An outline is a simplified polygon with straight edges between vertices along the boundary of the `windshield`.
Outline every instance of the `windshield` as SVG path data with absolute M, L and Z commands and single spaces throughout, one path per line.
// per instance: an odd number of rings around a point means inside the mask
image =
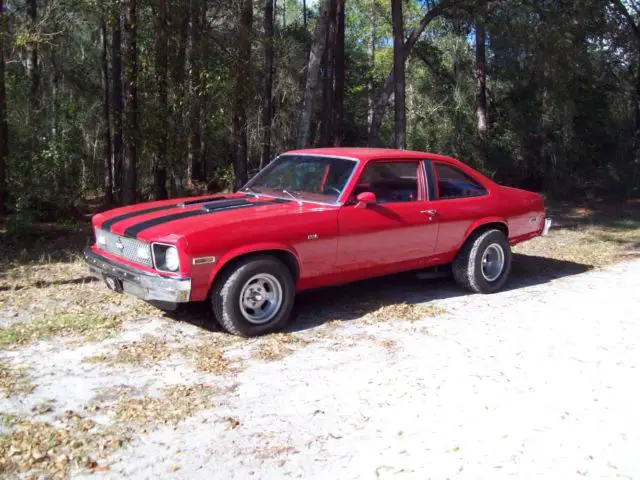
M 272 162 L 247 184 L 246 188 L 257 194 L 263 193 L 268 195 L 286 198 L 294 197 L 298 199 L 324 203 L 336 203 L 356 166 L 355 160 L 318 156 L 294 155 L 283 155 Z

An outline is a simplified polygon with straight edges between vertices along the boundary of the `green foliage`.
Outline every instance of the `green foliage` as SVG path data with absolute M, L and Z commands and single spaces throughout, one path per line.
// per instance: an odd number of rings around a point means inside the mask
M 640 44 L 629 22 L 612 3 L 593 0 L 571 2 L 510 0 L 490 3 L 486 18 L 489 127 L 485 156 L 476 131 L 474 27 L 481 3 L 456 1 L 430 24 L 411 52 L 407 66 L 407 147 L 452 155 L 480 169 L 495 180 L 557 195 L 606 194 L 639 195 L 640 164 L 636 159 L 640 144 L 635 122 L 640 121 L 638 83 Z M 32 26 L 21 8 L 6 7 L 8 31 L 5 37 L 6 83 L 9 130 L 8 187 L 12 218 L 6 228 L 19 233 L 33 222 L 72 215 L 78 204 L 103 192 L 106 127 L 115 128 L 113 108 L 108 124 L 103 113 L 104 91 L 101 30 L 104 2 L 73 0 L 39 3 L 38 22 Z M 146 199 L 153 191 L 153 170 L 161 139 L 167 137 L 167 153 L 160 166 L 165 169 L 174 194 L 186 191 L 189 166 L 188 144 L 194 100 L 201 99 L 200 130 L 203 150 L 198 152 L 206 166 L 208 189 L 232 188 L 235 150 L 231 129 L 234 106 L 238 2 L 207 0 L 207 21 L 200 34 L 205 40 L 200 51 L 192 49 L 189 23 L 191 2 L 169 2 L 167 104 L 158 103 L 159 70 L 156 53 L 158 4 L 139 1 L 138 47 L 139 53 L 138 166 L 139 194 Z M 371 104 L 392 68 L 391 18 L 388 0 L 346 0 L 346 77 L 343 126 L 344 145 L 366 146 Z M 277 2 L 275 42 L 274 108 L 271 152 L 282 152 L 294 147 L 312 35 L 318 16 L 317 3 L 307 1 L 307 29 L 303 25 L 301 1 L 287 0 L 284 21 L 283 2 Z M 263 76 L 262 3 L 254 2 L 252 73 L 246 80 L 251 95 L 247 118 L 249 170 L 259 168 L 262 136 L 262 82 Z M 410 0 L 404 4 L 407 34 L 418 25 L 425 12 L 439 3 Z M 111 32 L 115 19 L 123 13 L 121 2 L 112 2 L 106 11 L 108 61 L 112 61 Z M 39 60 L 36 99 L 32 95 L 33 83 L 26 73 L 26 53 L 37 47 Z M 381 145 L 393 145 L 393 104 L 388 107 L 380 131 Z M 318 132 L 323 100 L 321 87 L 316 102 L 314 132 Z M 192 57 L 200 60 L 199 79 L 189 79 Z

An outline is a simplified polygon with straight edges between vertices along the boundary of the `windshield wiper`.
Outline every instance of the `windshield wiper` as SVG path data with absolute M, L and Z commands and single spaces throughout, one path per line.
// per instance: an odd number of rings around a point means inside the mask
M 303 203 L 299 197 L 293 194 L 287 190 L 286 189 L 282 189 L 281 191 L 286 194 L 290 196 L 294 201 L 298 203 L 298 205 L 302 206 Z
M 255 196 L 255 197 L 259 197 L 259 194 L 253 190 L 249 187 L 246 187 L 241 190 L 242 191 L 248 193 Z

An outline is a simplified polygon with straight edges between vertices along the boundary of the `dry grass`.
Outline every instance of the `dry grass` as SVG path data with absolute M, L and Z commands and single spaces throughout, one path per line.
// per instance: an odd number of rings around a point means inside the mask
M 99 468 L 96 459 L 103 458 L 110 452 L 128 442 L 128 438 L 115 432 L 104 429 L 91 420 L 82 417 L 72 412 L 67 412 L 62 420 L 54 425 L 43 422 L 32 422 L 14 417 L 5 417 L 3 423 L 12 427 L 13 431 L 0 436 L 0 474 L 9 477 L 15 477 L 19 474 L 31 473 L 33 477 L 56 478 L 68 478 L 70 467 L 93 469 Z
M 125 399 L 119 402 L 116 407 L 116 415 L 119 421 L 147 427 L 162 424 L 169 424 L 174 425 L 188 417 L 193 416 L 196 412 L 214 407 L 214 398 L 225 390 L 220 388 L 203 384 L 193 385 L 173 385 L 163 390 L 164 395 L 160 397 L 152 396 Z
M 640 203 L 629 202 L 625 204 L 613 205 L 605 204 L 579 207 L 561 206 L 550 209 L 554 224 L 548 237 L 540 237 L 516 246 L 513 250 L 518 253 L 543 257 L 595 267 L 601 267 L 623 259 L 640 255 Z
M 151 336 L 147 336 L 139 341 L 117 345 L 112 352 L 91 357 L 87 361 L 94 363 L 121 364 L 128 364 L 138 366 L 144 366 L 156 363 L 169 358 L 173 352 L 168 346 L 166 341 Z
M 435 317 L 444 315 L 448 312 L 440 306 L 430 304 L 426 305 L 420 304 L 413 304 L 404 302 L 393 304 L 383 305 L 367 314 L 362 318 L 365 323 L 374 323 L 392 320 L 401 320 L 413 322 L 430 317 Z
M 61 314 L 34 319 L 28 322 L 16 323 L 0 329 L 0 347 L 6 348 L 26 345 L 36 341 L 50 338 L 56 336 L 82 336 L 87 339 L 101 339 L 114 334 L 121 328 L 121 319 L 113 315 L 82 314 Z
M 640 228 L 628 230 L 617 230 L 593 226 L 587 226 L 574 229 L 552 229 L 550 236 L 537 238 L 514 247 L 514 253 L 539 256 L 596 267 L 606 266 L 625 257 L 630 258 L 634 251 L 633 244 L 640 244 Z M 640 255 L 640 248 L 635 251 Z
M 287 333 L 276 333 L 259 338 L 254 343 L 251 350 L 251 354 L 252 358 L 264 361 L 270 361 L 281 360 L 285 357 L 295 352 L 298 348 L 309 344 L 310 342 L 293 334 Z
M 193 368 L 200 372 L 224 375 L 236 373 L 244 368 L 238 361 L 227 358 L 226 352 L 230 346 L 238 342 L 236 337 L 230 338 L 228 345 L 219 340 L 210 340 L 203 343 L 187 346 L 181 349 L 180 352 L 191 364 Z
M 13 396 L 21 396 L 30 394 L 36 387 L 32 384 L 29 376 L 27 373 L 27 367 L 22 366 L 15 368 L 5 361 L 0 361 L 0 389 L 6 399 Z

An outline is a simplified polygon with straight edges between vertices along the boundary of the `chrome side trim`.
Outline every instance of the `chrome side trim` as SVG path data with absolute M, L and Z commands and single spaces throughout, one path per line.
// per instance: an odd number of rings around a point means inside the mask
M 191 278 L 184 278 L 170 277 L 135 269 L 102 256 L 87 247 L 84 251 L 84 259 L 92 276 L 101 280 L 107 275 L 115 278 L 121 281 L 125 292 L 147 301 L 159 301 L 175 303 L 184 303 L 189 302 L 191 289 Z

